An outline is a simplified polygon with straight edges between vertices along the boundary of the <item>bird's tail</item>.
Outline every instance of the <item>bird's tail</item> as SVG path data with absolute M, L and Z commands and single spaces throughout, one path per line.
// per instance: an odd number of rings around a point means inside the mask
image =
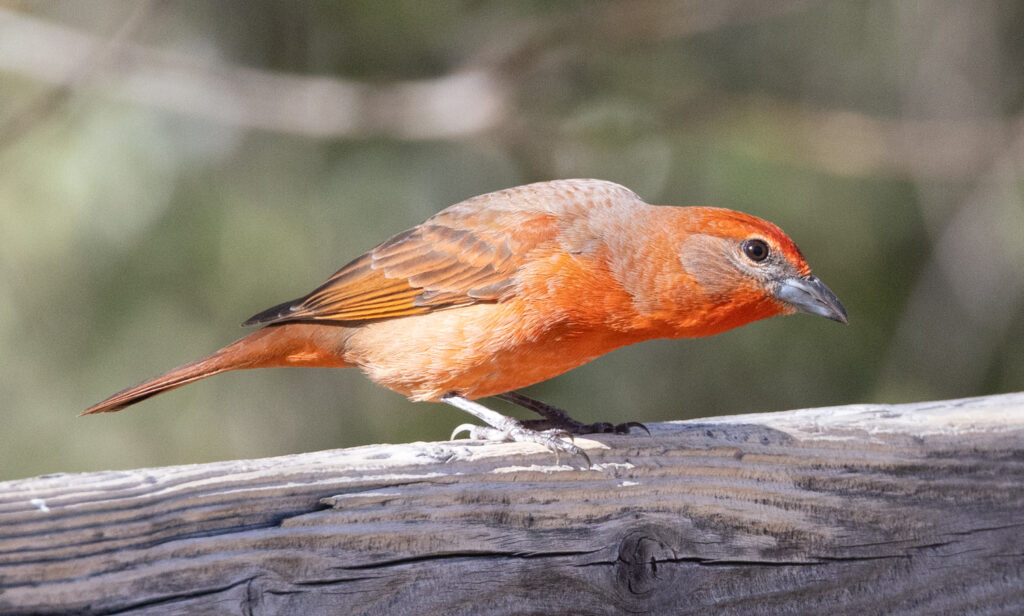
M 337 351 L 322 343 L 319 328 L 328 328 L 332 326 L 307 323 L 288 323 L 259 330 L 223 348 L 208 356 L 175 368 L 159 376 L 122 391 L 82 411 L 80 415 L 114 412 L 159 394 L 220 373 L 232 370 L 284 366 L 345 367 L 349 365 L 339 355 Z

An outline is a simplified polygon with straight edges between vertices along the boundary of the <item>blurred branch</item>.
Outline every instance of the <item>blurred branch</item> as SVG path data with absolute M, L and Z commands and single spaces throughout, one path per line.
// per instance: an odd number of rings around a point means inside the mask
M 151 7 L 151 1 L 147 0 L 133 4 L 129 15 L 113 35 L 106 39 L 95 39 L 82 55 L 73 57 L 74 65 L 68 67 L 62 76 L 54 75 L 57 86 L 22 105 L 0 121 L 0 150 L 21 138 L 34 126 L 51 115 L 66 101 L 76 88 L 86 83 L 89 77 L 118 53 L 120 49 L 143 22 Z M 0 8 L 0 51 L 6 52 L 5 46 L 8 30 L 5 18 L 13 14 Z M 0 63 L 7 54 L 3 52 Z M 31 51 L 32 47 L 20 49 Z
M 412 139 L 462 137 L 491 129 L 503 121 L 511 97 L 505 75 L 561 43 L 585 19 L 600 38 L 607 40 L 664 39 L 761 19 L 805 7 L 808 0 L 777 0 L 773 2 L 685 3 L 650 0 L 629 4 L 628 20 L 623 5 L 613 3 L 596 12 L 589 6 L 550 23 L 529 22 L 508 30 L 521 34 L 502 37 L 491 50 L 484 50 L 473 65 L 438 78 L 383 84 L 369 84 L 332 77 L 294 75 L 229 66 L 183 54 L 114 41 L 105 44 L 100 37 L 0 8 L 0 67 L 39 80 L 60 85 L 58 101 L 72 90 L 88 87 L 117 98 L 238 126 L 324 138 L 361 137 L 380 134 Z M 91 62 L 88 71 L 77 58 L 92 57 L 92 49 L 114 47 L 118 47 L 117 62 Z M 17 114 L 9 130 L 23 131 L 29 125 Z M 29 108 L 42 111 L 41 106 L 34 102 Z
M 524 21 L 472 57 L 463 68 L 437 78 L 373 84 L 333 77 L 299 75 L 231 66 L 177 52 L 152 49 L 123 40 L 145 12 L 139 9 L 111 41 L 12 11 L 0 9 L 0 68 L 60 86 L 0 127 L 0 144 L 24 131 L 73 90 L 92 89 L 108 96 L 241 127 L 324 138 L 354 138 L 383 135 L 407 139 L 459 139 L 503 126 L 519 133 L 524 120 L 513 115 L 515 104 L 511 75 L 520 75 L 568 40 L 585 19 L 589 36 L 622 44 L 628 41 L 663 39 L 766 18 L 807 7 L 807 0 L 793 0 L 765 3 L 684 3 L 650 0 L 642 2 L 604 5 L 601 11 L 572 12 L 563 18 L 545 22 Z M 991 152 L 1003 148 L 1019 121 L 983 115 L 964 119 L 887 119 L 847 110 L 817 110 L 761 96 L 743 101 L 729 95 L 697 113 L 666 112 L 665 124 L 701 123 L 686 130 L 707 130 L 719 134 L 745 132 L 751 155 L 848 176 L 909 174 L 949 180 L 976 178 L 990 162 Z M 762 147 L 749 139 L 750 126 L 776 126 L 774 147 L 780 138 L 789 141 L 790 148 Z M 567 136 L 552 130 L 545 139 L 563 139 Z M 525 122 L 538 134 L 534 119 Z
M 336 78 L 300 76 L 224 65 L 180 53 L 156 50 L 133 44 L 123 44 L 115 61 L 93 67 L 87 83 L 80 79 L 68 84 L 67 76 L 79 69 L 81 60 L 104 43 L 98 37 L 7 10 L 0 10 L 0 69 L 17 72 L 45 82 L 99 90 L 112 97 L 239 126 L 318 137 L 354 137 L 379 134 L 408 138 L 453 138 L 486 130 L 500 120 L 505 96 L 503 83 L 488 71 L 472 69 L 458 71 L 440 78 L 374 85 Z

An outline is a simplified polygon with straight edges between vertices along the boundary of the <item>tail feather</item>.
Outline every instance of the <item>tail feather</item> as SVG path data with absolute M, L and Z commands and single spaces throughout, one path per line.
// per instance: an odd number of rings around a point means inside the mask
M 223 372 L 240 369 L 280 366 L 345 367 L 349 365 L 338 354 L 337 347 L 329 343 L 338 330 L 329 325 L 290 323 L 261 329 L 207 357 L 185 364 L 138 385 L 124 390 L 82 411 L 79 415 L 87 415 L 117 411 L 156 395 Z
M 236 369 L 241 366 L 233 366 L 220 357 L 219 352 L 208 357 L 183 365 L 133 387 L 128 388 L 111 396 L 105 400 L 90 407 L 81 412 L 79 416 L 109 412 L 114 412 L 159 394 L 228 370 Z

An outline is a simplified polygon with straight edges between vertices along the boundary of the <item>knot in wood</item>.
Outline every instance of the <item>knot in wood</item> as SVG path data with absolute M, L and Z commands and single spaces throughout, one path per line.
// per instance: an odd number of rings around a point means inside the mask
M 665 566 L 676 559 L 676 553 L 672 546 L 674 542 L 670 538 L 676 534 L 662 527 L 649 526 L 635 529 L 627 533 L 620 542 L 616 568 L 618 592 L 626 598 L 641 599 L 648 598 L 653 593 L 677 586 L 673 582 L 677 568 Z

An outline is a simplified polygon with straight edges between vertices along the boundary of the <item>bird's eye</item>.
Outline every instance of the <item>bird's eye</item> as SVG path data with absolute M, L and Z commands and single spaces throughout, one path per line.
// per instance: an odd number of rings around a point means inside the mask
M 760 239 L 749 239 L 744 241 L 741 245 L 742 251 L 752 262 L 759 263 L 765 260 L 770 255 L 770 250 L 766 242 Z

